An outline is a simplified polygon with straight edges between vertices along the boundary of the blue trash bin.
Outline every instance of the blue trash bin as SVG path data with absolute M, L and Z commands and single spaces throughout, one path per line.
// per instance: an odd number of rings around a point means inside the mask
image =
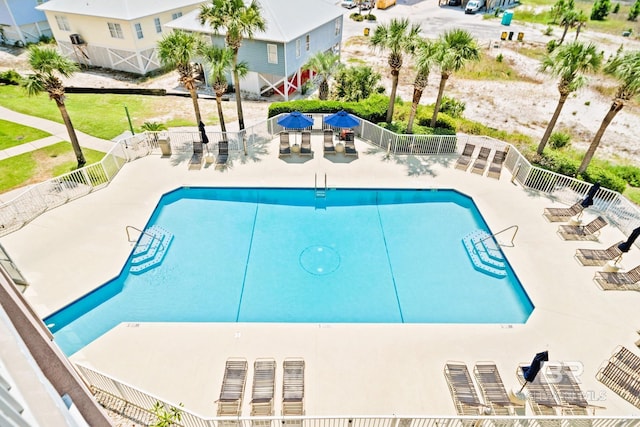
M 505 11 L 503 14 L 501 24 L 507 26 L 509 26 L 512 20 L 513 14 L 513 12 L 511 11 Z

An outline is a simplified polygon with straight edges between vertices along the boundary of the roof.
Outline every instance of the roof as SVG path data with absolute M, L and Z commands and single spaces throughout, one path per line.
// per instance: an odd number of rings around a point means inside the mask
M 296 39 L 312 30 L 321 26 L 343 15 L 344 9 L 329 0 L 297 0 L 293 2 L 289 0 L 258 0 L 266 23 L 266 30 L 262 32 L 255 32 L 253 39 L 287 43 Z M 167 24 L 167 27 L 203 33 L 216 34 L 210 27 L 201 25 L 199 19 L 199 10 L 195 10 Z M 218 34 L 225 34 L 222 29 Z
M 83 15 L 126 20 L 132 20 L 173 10 L 188 6 L 199 5 L 204 0 L 155 0 L 153 1 L 143 0 L 50 0 L 36 7 L 39 10 Z

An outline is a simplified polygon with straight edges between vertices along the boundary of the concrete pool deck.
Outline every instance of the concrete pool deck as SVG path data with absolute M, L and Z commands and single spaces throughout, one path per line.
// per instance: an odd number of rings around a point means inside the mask
M 507 389 L 517 389 L 516 366 L 529 362 L 535 353 L 547 349 L 552 360 L 578 362 L 585 368 L 579 379 L 590 403 L 603 407 L 595 415 L 639 416 L 640 411 L 596 380 L 596 371 L 620 344 L 639 354 L 634 342 L 638 340 L 640 292 L 600 290 L 591 278 L 600 267 L 582 267 L 573 256 L 577 248 L 605 248 L 626 237 L 610 225 L 603 229 L 598 242 L 563 242 L 556 232 L 558 224 L 547 222 L 541 214 L 545 206 L 562 206 L 546 196 L 511 183 L 506 168 L 499 181 L 453 168 L 455 157 L 429 157 L 401 156 L 385 159 L 383 151 L 356 140 L 359 157 L 322 156 L 322 135 L 312 136 L 313 157 L 278 158 L 277 140 L 246 157 L 233 154 L 224 170 L 211 166 L 189 171 L 187 155 L 162 158 L 158 153 L 126 165 L 106 188 L 45 213 L 23 228 L 0 240 L 31 284 L 24 295 L 42 318 L 116 276 L 133 248 L 124 231 L 127 225 L 143 228 L 162 194 L 181 186 L 228 186 L 313 187 L 315 175 L 322 184 L 326 173 L 328 187 L 411 188 L 454 188 L 472 197 L 494 233 L 513 225 L 520 227 L 512 247 L 502 248 L 536 308 L 525 324 L 217 324 L 198 323 L 184 324 L 150 323 L 122 324 L 74 355 L 71 359 L 158 396 L 204 416 L 214 416 L 226 358 L 245 357 L 250 365 L 242 414 L 249 415 L 253 360 L 272 356 L 277 362 L 275 412 L 281 412 L 282 361 L 287 357 L 305 358 L 305 406 L 307 415 L 455 415 L 455 411 L 442 371 L 448 360 L 465 361 L 471 371 L 476 361 L 496 361 Z M 640 265 L 640 252 L 634 248 L 622 260 L 624 270 Z M 202 238 L 215 239 L 216 229 L 202 229 Z M 586 211 L 584 221 L 594 218 L 594 212 Z M 509 231 L 500 240 L 511 240 Z

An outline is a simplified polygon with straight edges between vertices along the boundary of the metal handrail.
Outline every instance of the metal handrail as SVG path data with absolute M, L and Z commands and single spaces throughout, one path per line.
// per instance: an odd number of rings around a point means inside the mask
M 125 228 L 127 235 L 128 242 L 135 242 L 136 240 L 131 240 L 129 229 L 133 229 L 137 231 L 142 234 L 144 234 L 152 238 L 153 239 L 157 239 L 161 247 L 163 244 L 161 239 L 160 239 L 156 236 L 147 232 L 137 228 L 137 227 L 129 225 L 128 224 Z
M 517 233 L 519 229 L 518 225 L 512 225 L 491 235 L 484 238 L 480 240 L 480 242 L 484 242 L 486 240 L 490 238 L 493 238 L 499 234 L 504 232 L 510 229 L 515 228 L 515 230 L 513 234 L 510 243 L 512 248 L 514 245 L 514 240 Z

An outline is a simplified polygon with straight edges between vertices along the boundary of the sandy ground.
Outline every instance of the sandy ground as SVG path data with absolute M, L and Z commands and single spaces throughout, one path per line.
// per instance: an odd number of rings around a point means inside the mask
M 558 101 L 557 80 L 538 71 L 539 62 L 520 53 L 518 48 L 536 45 L 528 43 L 522 44 L 506 42 L 497 44 L 481 41 L 484 55 L 496 56 L 500 53 L 519 75 L 526 77 L 521 81 L 487 81 L 465 80 L 453 75 L 448 82 L 444 93 L 466 103 L 465 117 L 483 123 L 488 126 L 509 131 L 517 131 L 537 139 L 541 137 Z M 567 131 L 572 135 L 572 146 L 585 151 L 611 104 L 611 97 L 602 95 L 596 88 L 615 88 L 615 80 L 601 76 L 591 76 L 587 87 L 571 95 L 565 105 L 555 129 Z M 637 102 L 627 104 L 606 131 L 597 155 L 604 157 L 618 156 L 636 163 L 640 155 L 640 142 L 633 134 L 632 127 L 640 119 L 640 107 Z M 97 70 L 77 72 L 66 83 L 71 86 L 84 87 L 129 87 L 164 88 L 170 91 L 183 91 L 178 82 L 177 72 L 173 72 L 152 78 L 136 79 L 128 75 Z M 380 72 L 387 87 L 390 80 L 386 66 L 386 55 L 372 55 L 364 37 L 351 37 L 343 44 L 342 61 L 347 64 L 350 59 L 365 59 Z M 23 74 L 28 72 L 25 53 L 0 50 L 0 70 L 15 69 Z M 265 119 L 269 101 L 279 101 L 274 97 L 268 100 L 243 102 L 245 123 L 249 124 Z M 413 88 L 410 60 L 405 60 L 406 65 L 401 73 L 398 95 L 409 103 Z M 425 104 L 435 103 L 440 77 L 437 72 L 431 75 L 428 87 L 424 92 L 421 102 Z M 619 46 L 618 42 L 601 35 L 585 32 L 580 38 L 595 39 L 604 52 L 613 52 Z M 225 117 L 231 130 L 236 119 L 235 102 L 224 102 Z M 169 118 L 166 114 L 149 120 L 162 122 Z M 192 108 L 189 102 L 182 102 L 179 108 L 188 110 Z M 215 111 L 214 102 L 209 100 L 211 111 Z

